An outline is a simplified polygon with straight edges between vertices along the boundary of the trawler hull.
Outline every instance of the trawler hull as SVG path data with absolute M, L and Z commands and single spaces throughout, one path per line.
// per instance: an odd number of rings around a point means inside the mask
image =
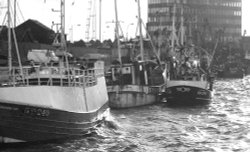
M 208 89 L 208 84 L 205 82 L 181 81 L 174 81 L 172 82 L 170 81 L 166 84 L 169 84 L 169 86 L 167 86 L 165 90 L 164 97 L 169 105 L 190 105 L 207 104 L 211 102 L 212 98 L 212 91 Z
M 159 102 L 159 87 L 140 86 L 138 85 L 116 85 L 112 86 L 108 86 L 109 103 L 109 107 L 112 108 L 130 108 L 135 107 L 148 105 L 156 103 L 158 100 Z
M 96 111 L 87 113 L 81 113 L 69 112 L 60 110 L 23 105 L 10 104 L 6 104 L 0 103 L 0 137 L 1 135 L 0 141 L 1 143 L 20 142 L 26 142 L 43 141 L 66 138 L 79 137 L 85 134 L 90 133 L 91 129 L 95 127 L 99 124 L 104 120 L 108 113 L 108 105 L 106 104 Z
M 88 87 L 66 86 L 68 87 L 58 86 L 20 86 L 12 87 L 5 86 L 0 88 L 0 142 L 28 142 L 39 141 L 81 136 L 87 133 L 106 118 L 109 110 L 108 103 L 108 97 L 106 87 L 106 83 L 104 77 L 98 77 L 96 83 Z

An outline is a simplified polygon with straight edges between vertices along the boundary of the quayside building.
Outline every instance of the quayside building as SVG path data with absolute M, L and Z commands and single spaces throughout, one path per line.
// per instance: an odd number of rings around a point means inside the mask
M 156 31 L 159 30 L 171 31 L 173 26 L 173 21 L 175 21 L 174 25 L 177 31 L 179 30 L 181 25 L 183 25 L 185 32 L 186 37 L 191 36 L 194 40 L 200 34 L 206 40 L 210 40 L 214 38 L 219 36 L 223 41 L 235 41 L 241 39 L 242 0 L 148 0 L 148 18 L 147 29 L 151 35 Z

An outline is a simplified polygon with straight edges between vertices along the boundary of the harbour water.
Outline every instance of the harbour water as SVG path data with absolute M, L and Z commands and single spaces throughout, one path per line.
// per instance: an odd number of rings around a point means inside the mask
M 111 110 L 111 115 L 108 121 L 104 124 L 96 129 L 93 133 L 79 139 L 73 139 L 48 143 L 18 145 L 8 146 L 0 149 L 0 151 L 7 152 L 94 152 L 173 152 L 245 152 L 250 151 L 250 76 L 243 79 L 238 79 L 216 80 L 214 90 L 214 99 L 210 104 L 201 106 L 185 107 L 170 107 L 163 103 L 145 107 L 117 110 Z

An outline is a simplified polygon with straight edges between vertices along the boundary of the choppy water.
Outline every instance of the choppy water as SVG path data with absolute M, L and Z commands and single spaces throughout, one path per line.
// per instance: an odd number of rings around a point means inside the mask
M 160 104 L 131 109 L 117 110 L 111 110 L 111 115 L 108 121 L 94 133 L 81 139 L 75 139 L 53 143 L 19 146 L 14 148 L 10 147 L 1 150 L 5 152 L 19 151 L 28 152 L 85 152 L 136 152 L 196 152 L 243 152 L 250 151 L 250 76 L 243 79 L 227 80 L 218 80 L 215 85 L 214 100 L 209 105 L 196 107 L 169 107 L 164 104 Z

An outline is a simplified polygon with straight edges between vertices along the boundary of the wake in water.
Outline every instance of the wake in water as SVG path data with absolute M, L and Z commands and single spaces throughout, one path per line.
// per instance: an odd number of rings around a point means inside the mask
M 205 152 L 230 152 L 234 151 L 241 152 L 247 152 L 250 148 L 250 76 L 243 79 L 225 80 L 216 80 L 214 88 L 214 99 L 210 104 L 202 106 L 182 107 L 170 107 L 164 103 L 160 104 L 141 107 L 128 109 L 111 110 L 111 114 L 102 124 L 97 127 L 89 134 L 80 138 L 74 139 L 68 139 L 63 141 L 32 145 L 27 145 L 23 147 L 2 149 L 5 152 L 10 152 L 14 151 L 19 152 L 42 152 L 46 151 L 61 152 L 144 152 L 188 151 Z

